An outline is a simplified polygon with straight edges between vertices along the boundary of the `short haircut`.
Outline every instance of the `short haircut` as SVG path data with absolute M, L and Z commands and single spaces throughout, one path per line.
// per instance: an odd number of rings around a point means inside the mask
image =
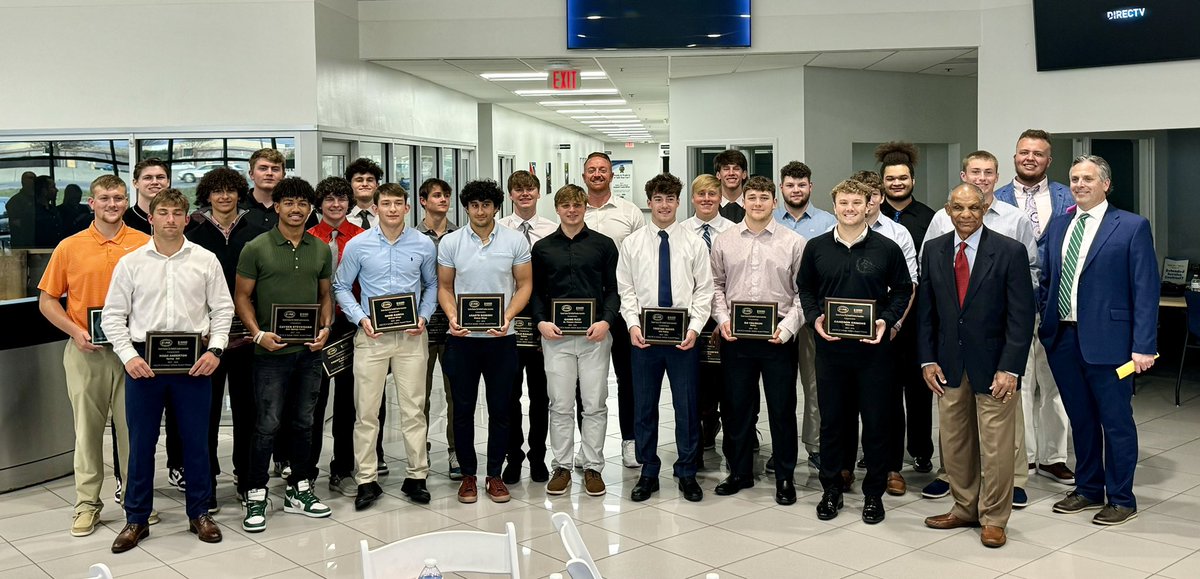
M 164 161 L 157 157 L 151 157 L 143 160 L 136 164 L 133 172 L 134 180 L 137 180 L 145 169 L 149 167 L 156 166 L 161 167 L 165 172 L 169 179 L 171 175 L 171 170 L 168 164 Z
M 840 194 L 861 195 L 868 204 L 874 192 L 868 184 L 852 179 L 847 179 L 840 182 L 834 186 L 831 192 L 831 198 L 836 202 L 837 196 Z
M 748 162 L 746 156 L 741 151 L 734 149 L 728 149 L 715 156 L 713 162 L 713 172 L 715 173 L 719 171 L 721 167 L 728 165 L 737 165 L 744 171 L 748 171 Z
M 1101 157 L 1096 155 L 1086 154 L 1077 157 L 1073 160 L 1071 166 L 1073 167 L 1078 164 L 1085 162 L 1090 162 L 1098 166 L 1101 180 L 1109 181 L 1111 190 L 1111 168 L 1107 161 Z
M 190 207 L 189 201 L 183 193 L 177 189 L 173 188 L 167 188 L 156 195 L 150 202 L 149 211 L 151 215 L 155 214 L 157 207 L 166 206 L 170 208 L 181 208 L 186 215 Z
M 811 179 L 812 175 L 812 171 L 805 163 L 797 161 L 791 161 L 784 166 L 780 171 L 781 184 L 783 179 L 789 177 L 798 180 Z
M 586 204 L 587 200 L 587 193 L 580 187 L 573 184 L 566 184 L 556 191 L 554 198 L 554 203 L 556 208 L 563 205 L 570 204 Z
M 656 194 L 679 197 L 682 190 L 682 183 L 678 178 L 669 173 L 661 173 L 648 181 L 645 186 L 645 193 L 648 201 Z
M 602 158 L 611 166 L 612 162 L 610 156 L 603 152 L 596 151 L 589 154 L 585 160 L 585 164 L 592 159 L 597 157 Z
M 770 193 L 774 197 L 776 189 L 775 185 L 769 178 L 755 175 L 746 180 L 744 187 L 745 190 L 750 190 L 766 192 Z
M 883 183 L 879 174 L 873 171 L 861 170 L 854 173 L 850 178 L 850 179 L 864 184 L 876 191 L 879 191 L 882 195 Z
M 92 181 L 90 185 L 90 196 L 94 197 L 98 191 L 105 190 L 119 190 L 123 192 L 127 192 L 127 186 L 123 180 L 115 175 L 111 174 L 103 174 Z
M 947 197 L 947 205 L 951 202 L 955 192 L 961 189 L 965 189 L 971 192 L 976 196 L 978 201 L 982 204 L 985 202 L 985 195 L 979 187 L 971 183 L 962 182 L 950 190 Z
M 977 150 L 967 155 L 962 161 L 962 171 L 965 172 L 970 161 L 977 160 L 989 161 L 997 167 L 999 166 L 997 158 L 991 153 L 985 150 Z
M 317 205 L 316 195 L 312 185 L 300 177 L 288 177 L 281 180 L 272 193 L 272 197 L 273 203 L 279 204 L 283 199 L 298 198 L 306 201 L 311 205 Z
M 507 181 L 507 190 L 511 192 L 517 189 L 521 189 L 532 188 L 540 190 L 540 181 L 538 177 L 530 172 L 525 170 L 518 170 L 511 174 Z
M 452 193 L 452 190 L 450 186 L 446 181 L 436 178 L 428 178 L 418 187 L 418 194 L 421 199 L 427 199 L 431 192 L 433 187 L 438 187 L 442 189 L 442 191 L 448 194 Z
M 270 163 L 282 166 L 286 166 L 286 160 L 282 153 L 273 148 L 264 148 L 254 151 L 249 160 L 251 170 L 259 159 L 265 160 Z
M 504 197 L 504 193 L 501 189 L 496 181 L 488 179 L 470 181 L 463 187 L 459 193 L 460 204 L 464 207 L 468 207 L 471 202 L 490 202 L 497 208 L 501 207 Z
M 210 198 L 211 194 L 221 191 L 235 191 L 239 202 L 245 200 L 248 196 L 249 186 L 244 175 L 240 172 L 228 167 L 219 167 L 211 170 L 202 176 L 196 188 L 196 203 L 198 207 L 207 207 L 211 205 Z
M 53 177 L 49 175 L 38 175 L 34 181 L 34 193 L 39 196 L 49 192 L 53 188 L 55 187 L 55 182 Z
M 348 201 L 353 197 L 353 190 L 349 181 L 341 177 L 335 176 L 331 176 L 326 178 L 319 182 L 315 189 L 315 194 L 318 206 L 328 197 L 342 198 Z
M 344 171 L 344 176 L 346 181 L 352 181 L 354 176 L 360 174 L 369 174 L 375 177 L 377 182 L 382 182 L 383 178 L 383 169 L 376 163 L 372 160 L 367 158 L 359 158 L 352 162 Z
M 701 174 L 694 179 L 691 184 L 691 191 L 693 195 L 706 190 L 712 190 L 720 194 L 720 181 L 714 176 L 710 174 Z
M 1034 129 L 1030 128 L 1022 132 L 1018 139 L 1018 142 L 1023 139 L 1032 139 L 1045 141 L 1049 146 L 1051 138 L 1051 134 L 1044 130 L 1040 129 Z
M 386 183 L 379 186 L 376 191 L 374 197 L 374 203 L 378 204 L 381 196 L 398 197 L 403 199 L 406 205 L 409 201 L 409 194 L 399 183 Z
M 903 165 L 909 169 L 910 176 L 915 176 L 915 166 L 918 161 L 918 152 L 915 145 L 908 142 L 892 141 L 878 146 L 875 150 L 875 156 L 880 165 L 880 174 L 883 174 L 885 168 L 898 165 Z

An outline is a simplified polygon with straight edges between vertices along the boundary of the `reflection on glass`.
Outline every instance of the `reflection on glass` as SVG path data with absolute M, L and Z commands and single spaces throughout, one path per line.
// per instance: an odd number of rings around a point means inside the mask
M 387 172 L 387 168 L 384 157 L 384 143 L 362 142 L 359 145 L 359 157 L 366 158 L 371 160 L 384 169 L 385 173 L 383 182 L 387 182 L 388 178 Z
M 435 147 L 423 147 L 420 147 L 419 181 L 422 182 L 429 178 L 436 177 L 437 166 L 436 166 L 438 151 Z
M 442 179 L 446 181 L 450 185 L 452 192 L 457 192 L 458 188 L 457 178 L 456 163 L 455 159 L 457 150 L 444 147 L 442 150 L 442 166 L 441 173 Z
M 395 165 L 395 171 L 392 178 L 411 194 L 414 194 L 412 179 L 412 151 L 413 147 L 408 145 L 394 145 Z

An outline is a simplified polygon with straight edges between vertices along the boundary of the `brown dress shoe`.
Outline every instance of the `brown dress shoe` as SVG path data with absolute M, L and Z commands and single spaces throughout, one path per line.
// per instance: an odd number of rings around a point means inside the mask
M 900 473 L 896 472 L 889 472 L 888 475 L 886 489 L 887 494 L 895 496 L 901 496 L 905 494 L 907 489 L 906 481 Z
M 924 524 L 928 527 L 936 529 L 944 529 L 944 530 L 968 527 L 980 527 L 980 522 L 964 520 L 951 513 L 941 515 L 928 517 L 924 520 Z
M 856 479 L 854 473 L 849 470 L 841 470 L 841 488 L 843 492 L 850 492 L 852 489 L 852 485 Z
M 222 539 L 222 535 L 220 530 L 210 515 L 204 514 L 197 518 L 189 520 L 189 532 L 196 534 L 201 541 L 208 543 L 219 543 Z
M 981 535 L 981 541 L 984 546 L 991 548 L 997 548 L 1006 545 L 1006 536 L 1005 529 L 1002 527 L 988 525 L 983 527 Z
M 130 550 L 138 545 L 139 541 L 149 536 L 149 529 L 148 525 L 142 524 L 135 524 L 129 523 L 119 533 L 113 543 L 111 549 L 113 553 L 122 553 Z

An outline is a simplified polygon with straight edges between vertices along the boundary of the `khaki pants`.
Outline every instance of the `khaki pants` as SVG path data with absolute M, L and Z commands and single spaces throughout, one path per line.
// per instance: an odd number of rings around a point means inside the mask
M 376 454 L 376 442 L 380 426 L 378 416 L 386 376 L 390 368 L 396 385 L 401 429 L 407 455 L 406 478 L 426 479 L 429 468 L 428 454 L 426 449 L 427 425 L 424 413 L 426 399 L 424 378 L 428 353 L 427 334 L 412 336 L 403 331 L 389 332 L 373 340 L 360 331 L 354 338 L 355 349 L 353 366 L 356 415 L 354 430 L 354 452 L 357 465 L 356 482 L 362 484 L 377 481 L 378 458 Z
M 803 325 L 795 336 L 798 344 L 798 380 L 803 401 L 800 430 L 801 434 L 801 439 L 809 455 L 819 453 L 820 447 L 820 430 L 821 426 L 816 379 L 814 331 L 811 325 Z
M 111 413 L 116 429 L 120 471 L 128 474 L 129 436 L 126 419 L 125 380 L 124 366 L 110 347 L 104 347 L 101 351 L 84 353 L 71 341 L 67 341 L 63 355 L 66 383 L 74 417 L 75 442 L 74 465 L 76 496 L 75 512 L 101 509 L 100 493 L 104 477 L 103 446 L 104 431 Z
M 1012 445 L 1017 427 L 1017 416 L 1021 411 L 1020 391 L 1006 402 L 995 399 L 990 393 L 976 394 L 964 375 L 959 387 L 945 387 L 945 393 L 939 400 L 940 439 L 943 457 L 955 504 L 951 512 L 962 520 L 979 522 L 983 525 L 1006 527 L 1012 510 L 1013 475 L 1015 454 Z

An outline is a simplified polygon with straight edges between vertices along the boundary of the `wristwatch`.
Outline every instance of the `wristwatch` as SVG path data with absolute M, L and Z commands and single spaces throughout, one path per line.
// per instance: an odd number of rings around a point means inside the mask
M 216 358 L 220 359 L 223 354 L 223 349 L 214 347 L 207 349 L 207 352 L 213 354 Z

